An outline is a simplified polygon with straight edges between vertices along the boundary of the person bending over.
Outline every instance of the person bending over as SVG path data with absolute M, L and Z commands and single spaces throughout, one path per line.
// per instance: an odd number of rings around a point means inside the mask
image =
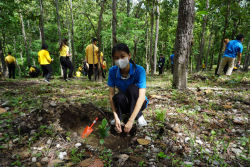
M 146 74 L 144 68 L 140 66 L 135 64 L 131 59 L 131 55 L 128 46 L 121 43 L 114 46 L 112 50 L 112 57 L 115 62 L 115 66 L 111 67 L 109 71 L 108 81 L 109 91 L 109 98 L 112 109 L 114 115 L 114 119 L 111 122 L 112 125 L 115 125 L 118 130 L 122 133 L 121 125 L 120 121 L 122 120 L 122 114 L 129 114 L 129 119 L 125 126 L 124 131 L 128 134 L 134 124 L 134 120 L 137 119 L 138 121 L 139 127 L 146 126 L 147 123 L 143 116 L 142 111 L 147 107 L 148 101 L 145 95 L 146 93 Z M 115 87 L 118 87 L 119 92 L 115 94 Z
M 13 79 L 15 79 L 15 69 L 17 65 L 16 64 L 16 60 L 12 55 L 11 57 L 11 52 L 8 52 L 8 55 L 5 59 L 5 61 L 9 71 L 9 77 L 10 79 L 12 75 Z
M 67 45 L 67 39 L 65 38 L 63 38 L 60 45 L 59 49 L 60 55 L 60 62 L 62 67 L 64 78 L 64 79 L 66 82 L 70 80 L 69 78 L 73 77 L 72 76 L 72 72 L 73 74 L 74 67 L 71 62 L 69 58 L 69 57 L 73 55 L 69 54 L 69 47 Z M 69 69 L 68 78 L 67 77 L 67 69 Z
M 28 74 L 33 78 L 37 78 L 39 75 L 39 71 L 37 67 L 35 67 L 29 66 L 29 70 Z

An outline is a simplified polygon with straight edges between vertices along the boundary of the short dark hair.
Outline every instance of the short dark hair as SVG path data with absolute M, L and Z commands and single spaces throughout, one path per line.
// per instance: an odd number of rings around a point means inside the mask
M 237 41 L 238 40 L 242 40 L 240 39 L 244 38 L 244 35 L 242 34 L 240 34 L 236 36 Z
M 42 49 L 47 49 L 48 47 L 48 45 L 47 44 L 43 44 L 42 47 Z
M 160 56 L 163 56 L 163 54 L 160 54 Z
M 8 52 L 9 55 L 11 55 L 11 52 Z
M 93 42 L 97 41 L 97 39 L 95 38 L 93 38 L 92 41 Z

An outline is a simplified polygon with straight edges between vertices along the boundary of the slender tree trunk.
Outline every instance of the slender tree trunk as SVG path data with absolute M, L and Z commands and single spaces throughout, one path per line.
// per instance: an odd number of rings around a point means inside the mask
M 72 0 L 70 0 L 70 7 L 71 15 L 72 25 L 71 29 L 73 30 L 71 30 L 72 36 L 72 50 L 73 60 L 72 58 L 74 69 L 74 74 L 76 72 L 75 63 L 75 59 L 74 44 L 74 21 L 72 7 Z
M 249 39 L 246 52 L 245 57 L 245 59 L 243 69 L 244 71 L 248 71 L 249 64 L 250 58 L 249 50 L 250 46 L 250 37 L 249 35 Z
M 0 55 L 1 59 L 2 67 L 3 76 L 7 77 L 7 68 L 5 62 L 5 60 L 3 52 L 2 44 L 1 37 L 0 39 Z
M 68 39 L 69 37 L 68 41 L 69 49 L 69 53 L 71 53 L 71 37 L 70 28 L 70 24 L 68 14 L 68 5 L 66 5 L 66 9 L 67 21 L 68 35 Z M 72 57 L 69 58 L 72 60 Z
M 211 71 L 213 67 L 214 57 L 214 51 L 213 51 L 211 59 L 210 69 Z
M 148 56 L 148 27 L 147 29 L 147 34 L 146 32 L 147 37 L 145 45 L 146 51 L 145 59 L 146 67 L 146 73 L 148 74 L 149 73 L 149 69 Z
M 155 4 L 155 0 L 153 0 L 153 7 L 151 13 L 151 19 L 150 23 L 151 21 L 151 25 L 150 40 L 150 46 L 149 57 L 151 68 L 151 76 L 155 75 L 154 74 L 154 63 L 152 59 L 153 44 L 153 37 L 154 23 L 154 12 Z
M 29 54 L 27 43 L 26 32 L 25 34 L 25 29 L 22 16 L 21 11 L 20 13 L 21 23 L 23 36 L 25 45 L 27 58 L 28 64 L 28 66 L 31 66 Z M 24 67 L 24 64 L 23 65 Z
M 159 7 L 160 6 L 156 5 L 157 16 L 156 25 L 156 32 L 155 39 L 154 54 L 154 73 L 156 73 L 156 69 L 157 59 L 157 51 L 158 41 L 159 27 L 159 18 L 160 12 L 159 11 Z M 157 2 L 158 5 L 159 0 L 156 0 Z
M 193 33 L 194 24 L 195 16 L 194 4 L 195 4 L 194 0 L 179 0 L 179 1 L 178 22 L 175 41 L 174 65 L 173 84 L 173 88 L 180 89 L 186 89 L 187 87 L 187 79 L 188 63 L 188 59 L 191 52 L 191 48 Z
M 209 40 L 209 45 L 208 46 L 206 60 L 205 67 L 205 71 L 207 71 L 208 61 L 209 53 L 212 39 L 213 33 L 213 29 L 214 28 L 212 28 Z M 213 23 L 212 26 L 213 27 Z
M 17 58 L 16 53 L 16 44 L 15 35 L 14 37 L 14 51 L 15 59 L 16 57 Z M 16 59 L 16 63 L 18 68 L 19 76 L 19 78 L 21 78 L 21 74 L 20 65 L 19 67 L 18 63 L 17 59 Z
M 129 17 L 130 9 L 130 0 L 127 0 L 127 17 Z
M 202 63 L 203 52 L 205 40 L 204 36 L 205 34 L 206 23 L 207 19 L 207 15 L 204 16 L 203 28 L 201 38 L 200 48 L 200 52 L 198 56 L 196 68 L 196 71 L 199 72 L 200 70 L 200 66 Z M 206 0 L 206 8 L 205 10 L 207 11 L 209 4 L 209 0 Z
M 43 14 L 43 7 L 42 0 L 39 0 L 40 6 L 41 15 L 40 16 L 40 21 L 39 19 L 40 23 L 39 25 L 40 25 L 42 40 L 42 44 L 45 44 L 45 38 L 44 29 Z
M 112 23 L 112 33 L 113 41 L 113 45 L 114 47 L 117 43 L 116 34 L 117 21 L 116 12 L 117 14 L 116 9 L 117 5 L 116 4 L 117 0 L 113 0 L 112 9 L 113 16 Z
M 217 68 L 218 70 L 219 66 L 221 59 L 222 52 L 223 44 L 224 41 L 227 28 L 228 21 L 228 17 L 230 5 L 230 2 L 231 4 L 230 0 L 228 0 L 227 9 L 227 11 L 225 17 L 225 25 L 223 34 L 223 38 L 221 39 L 221 43 L 220 47 L 218 60 L 217 64 Z
M 58 35 L 59 39 L 58 48 L 60 47 L 61 37 L 61 33 L 60 22 L 60 18 L 58 6 L 58 0 L 55 0 L 56 11 L 57 15 L 57 21 L 58 31 Z M 61 77 L 63 77 L 63 72 L 62 67 L 60 62 L 60 65 Z
M 101 46 L 102 43 L 101 42 L 100 33 L 101 29 L 101 25 L 102 17 L 104 9 L 104 5 L 106 1 L 107 0 L 103 0 L 100 13 L 99 17 L 98 26 L 98 30 L 97 35 L 99 47 L 98 52 L 98 64 L 99 78 L 99 82 L 102 82 L 102 73 L 100 64 L 101 60 L 100 61 Z

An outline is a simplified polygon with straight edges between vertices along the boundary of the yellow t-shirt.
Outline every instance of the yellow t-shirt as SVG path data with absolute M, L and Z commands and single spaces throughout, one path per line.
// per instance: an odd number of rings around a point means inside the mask
M 205 68 L 205 64 L 203 62 L 203 68 Z
M 61 51 L 58 52 L 60 52 L 60 56 L 65 57 L 66 57 L 67 54 L 65 53 L 69 52 L 69 47 L 65 45 L 66 46 L 63 46 Z
M 78 71 L 81 71 L 83 69 L 80 67 L 79 66 Z
M 81 76 L 81 72 L 79 71 L 77 71 L 76 74 L 77 77 L 80 77 Z
M 36 72 L 36 69 L 32 67 L 30 67 L 30 72 Z
M 11 64 L 15 62 L 15 58 L 13 56 L 9 55 L 5 58 L 6 63 L 7 61 L 9 65 L 10 64 Z
M 86 60 L 88 64 L 93 64 L 93 44 L 91 44 L 87 46 L 86 49 Z M 94 64 L 97 64 L 98 62 L 98 47 L 94 45 L 94 60 L 95 58 Z M 101 51 L 100 56 L 103 57 L 103 53 Z
M 103 61 L 104 69 L 107 69 L 106 61 Z
M 46 50 L 42 50 L 38 52 L 38 61 L 40 65 L 46 65 L 51 63 L 51 58 L 49 52 Z

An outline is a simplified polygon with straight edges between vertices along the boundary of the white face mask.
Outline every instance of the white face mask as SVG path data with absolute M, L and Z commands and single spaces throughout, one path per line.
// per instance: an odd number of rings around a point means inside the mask
M 123 69 L 127 66 L 129 62 L 128 57 L 124 59 L 120 59 L 116 61 L 115 60 L 115 65 L 122 69 Z

